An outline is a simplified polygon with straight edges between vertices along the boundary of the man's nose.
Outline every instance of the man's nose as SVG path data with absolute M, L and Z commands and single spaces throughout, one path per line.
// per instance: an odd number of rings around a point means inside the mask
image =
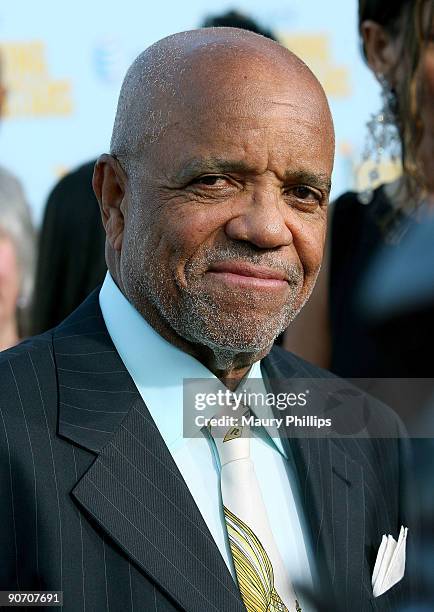
M 249 242 L 259 248 L 266 249 L 276 248 L 290 245 L 294 239 L 289 226 L 284 204 L 280 200 L 279 194 L 270 190 L 256 190 L 248 200 L 244 202 L 241 209 L 237 210 L 235 215 L 226 223 L 225 230 L 227 236 L 234 240 Z

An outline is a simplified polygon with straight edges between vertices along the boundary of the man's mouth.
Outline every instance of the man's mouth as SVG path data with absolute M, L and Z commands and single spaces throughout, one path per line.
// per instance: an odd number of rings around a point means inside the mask
M 240 261 L 225 261 L 212 264 L 206 273 L 213 276 L 212 277 L 229 285 L 235 285 L 247 288 L 263 289 L 272 290 L 281 290 L 288 287 L 288 276 L 284 270 L 266 266 L 262 266 Z

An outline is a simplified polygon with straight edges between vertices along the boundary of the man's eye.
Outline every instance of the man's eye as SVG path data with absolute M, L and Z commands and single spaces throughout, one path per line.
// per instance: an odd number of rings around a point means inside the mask
M 287 190 L 287 194 L 294 196 L 298 199 L 304 201 L 314 201 L 318 203 L 321 201 L 321 195 L 317 192 L 310 188 L 302 185 L 296 186 Z
M 219 175 L 205 175 L 197 178 L 192 181 L 192 184 L 198 185 L 215 186 L 223 186 L 227 181 L 226 177 Z

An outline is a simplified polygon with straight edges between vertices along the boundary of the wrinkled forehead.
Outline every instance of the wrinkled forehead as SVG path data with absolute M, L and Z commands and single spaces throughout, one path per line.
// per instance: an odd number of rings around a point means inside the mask
M 217 56 L 204 52 L 185 68 L 182 75 L 174 85 L 170 96 L 165 95 L 157 106 L 158 110 L 152 110 L 149 116 L 161 122 L 162 132 L 180 126 L 184 129 L 190 127 L 199 133 L 218 130 L 226 124 L 231 123 L 240 127 L 259 128 L 274 127 L 281 124 L 283 128 L 296 121 L 302 127 L 304 123 L 315 126 L 331 135 L 333 130 L 329 108 L 324 94 L 318 82 L 307 72 L 298 67 L 284 64 L 270 66 L 270 62 L 259 55 L 253 61 L 251 56 L 239 54 L 236 58 L 226 51 Z
M 210 137 L 229 130 L 235 134 L 243 130 L 279 130 L 287 133 L 293 130 L 323 133 L 324 137 L 333 139 L 333 128 L 328 104 L 321 87 L 312 74 L 298 66 L 284 64 L 272 65 L 259 55 L 254 61 L 243 61 L 243 57 L 220 57 L 214 58 L 205 57 L 203 63 L 197 63 L 179 85 L 179 95 L 167 114 L 168 128 L 191 130 L 199 137 Z

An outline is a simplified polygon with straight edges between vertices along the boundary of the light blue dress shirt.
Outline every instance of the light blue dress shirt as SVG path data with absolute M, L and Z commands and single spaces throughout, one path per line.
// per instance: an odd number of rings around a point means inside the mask
M 110 336 L 123 362 L 134 382 L 188 487 L 231 573 L 235 577 L 222 508 L 219 480 L 219 462 L 214 443 L 207 435 L 191 438 L 183 438 L 183 379 L 215 379 L 214 375 L 197 360 L 168 342 L 158 334 L 128 301 L 107 272 L 99 297 L 102 314 Z M 275 540 L 292 583 L 312 588 L 314 571 L 313 558 L 298 494 L 298 490 L 292 460 L 286 456 L 279 438 L 272 439 L 264 428 L 258 428 L 251 440 L 251 456 Z M 253 378 L 263 380 L 260 362 L 255 362 L 242 384 Z M 300 601 L 303 611 L 309 609 Z

